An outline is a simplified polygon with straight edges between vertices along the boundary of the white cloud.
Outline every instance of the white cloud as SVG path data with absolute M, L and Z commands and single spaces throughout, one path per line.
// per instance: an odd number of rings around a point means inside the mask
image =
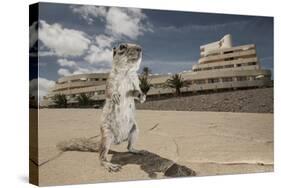
M 50 51 L 39 51 L 37 52 L 31 52 L 30 51 L 29 56 L 34 57 L 38 57 L 39 56 L 41 57 L 46 56 L 55 56 L 56 54 L 54 52 Z
M 93 67 L 87 68 L 77 67 L 76 69 L 71 72 L 71 71 L 67 69 L 61 68 L 58 70 L 58 74 L 61 76 L 65 76 L 74 75 L 81 74 L 98 73 L 108 72 L 111 70 L 108 68 L 97 68 Z
M 112 52 L 112 50 L 108 48 L 101 48 L 94 45 L 91 45 L 91 46 L 88 52 L 88 56 L 87 54 L 84 59 L 89 63 L 92 64 L 98 64 L 104 66 L 109 66 L 111 64 L 113 55 Z
M 62 68 L 61 67 L 58 71 L 58 75 L 63 76 L 67 76 L 71 75 L 71 73 L 68 69 Z
M 95 40 L 98 46 L 102 48 L 107 47 L 111 47 L 111 45 L 114 41 L 115 39 L 112 37 L 111 37 L 101 34 L 102 35 L 97 35 L 95 38 Z
M 77 67 L 77 63 L 74 61 L 68 60 L 64 58 L 62 59 L 58 59 L 58 61 L 57 61 L 60 66 L 67 67 Z
M 111 46 L 115 39 L 112 37 L 111 37 L 101 34 L 102 35 L 97 35 L 95 38 L 95 44 L 92 44 L 89 49 L 86 56 L 84 58 L 85 61 L 91 64 L 95 64 L 97 65 L 109 67 L 111 64 L 113 55 Z
M 72 73 L 72 74 L 76 75 L 74 74 L 81 74 L 96 73 L 102 73 L 109 72 L 110 70 L 110 68 L 93 68 L 95 67 L 89 68 L 80 68 L 82 67 L 79 68 Z
M 131 8 L 121 8 L 113 7 L 109 8 L 99 7 L 88 5 L 84 6 L 76 6 L 71 8 L 76 13 L 78 13 L 85 19 L 90 23 L 92 23 L 96 17 L 97 18 L 105 22 L 105 27 L 108 34 L 112 35 L 116 38 L 125 37 L 132 39 L 136 39 L 146 31 L 153 31 L 152 26 L 148 21 L 146 16 L 141 9 Z
M 113 7 L 108 10 L 108 12 L 106 18 L 106 30 L 111 34 L 118 37 L 126 36 L 132 39 L 137 39 L 139 35 L 143 35 L 144 30 L 145 31 L 151 31 L 151 28 L 143 23 L 146 17 L 141 11 L 141 9 L 127 8 L 119 8 Z
M 90 64 L 87 62 L 80 62 L 79 64 L 74 61 L 70 60 L 63 58 L 65 59 L 60 59 L 57 61 L 60 66 L 61 66 L 58 70 L 57 72 L 59 76 L 68 76 L 78 74 L 85 74 L 97 72 L 109 72 L 110 68 L 110 66 L 107 66 L 107 62 L 104 62 L 104 61 L 100 63 L 94 62 L 96 64 Z
M 90 24 L 91 24 L 95 21 L 94 20 L 92 17 L 101 17 L 101 18 L 105 17 L 107 12 L 105 7 L 89 6 L 72 6 L 72 8 L 73 12 L 78 13 Z
M 38 55 L 41 56 L 52 56 L 57 55 L 52 51 L 38 51 Z
M 38 22 L 33 22 L 31 26 L 29 28 L 29 48 L 33 47 L 33 45 L 37 42 L 38 38 L 38 33 L 37 26 Z
M 95 36 L 95 40 L 91 44 L 84 58 L 85 61 L 91 64 L 100 67 L 96 70 L 100 70 L 104 68 L 107 69 L 111 66 L 112 58 L 112 44 L 115 42 L 125 38 L 136 39 L 146 31 L 152 31 L 151 24 L 147 21 L 146 16 L 141 9 L 129 8 L 124 8 L 110 7 L 112 8 L 85 5 L 87 6 L 71 6 L 73 12 L 78 13 L 84 19 L 91 23 L 95 21 L 94 19 L 98 19 L 105 23 L 105 27 L 104 34 L 102 34 Z
M 79 56 L 83 54 L 84 54 L 85 50 L 87 50 L 90 43 L 91 42 L 85 33 L 81 31 L 77 30 L 64 28 L 59 24 L 57 23 L 53 24 L 49 24 L 45 21 L 41 20 L 40 22 L 39 29 L 39 38 L 47 48 L 48 48 L 57 55 L 66 57 L 69 56 Z
M 41 102 L 43 98 L 44 95 L 45 97 L 48 93 L 50 88 L 54 86 L 55 84 L 55 82 L 51 80 L 47 80 L 49 79 L 39 77 L 38 79 L 32 79 L 29 86 L 30 92 L 31 95 L 36 97 L 37 102 L 38 100 L 38 90 L 39 92 L 39 102 Z
M 88 69 L 79 67 L 79 68 L 72 73 L 72 74 L 76 75 L 77 74 L 87 74 L 92 72 Z

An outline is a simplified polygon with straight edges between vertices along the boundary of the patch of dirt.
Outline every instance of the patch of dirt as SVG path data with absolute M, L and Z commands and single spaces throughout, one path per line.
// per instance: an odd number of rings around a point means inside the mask
M 273 88 L 261 88 L 257 89 L 239 90 L 231 91 L 214 93 L 195 95 L 177 97 L 173 97 L 160 100 L 153 100 L 147 101 L 142 104 L 136 103 L 137 109 L 162 110 L 188 111 L 201 111 L 234 112 L 238 112 L 261 113 L 273 113 L 273 104 L 274 100 L 273 93 Z

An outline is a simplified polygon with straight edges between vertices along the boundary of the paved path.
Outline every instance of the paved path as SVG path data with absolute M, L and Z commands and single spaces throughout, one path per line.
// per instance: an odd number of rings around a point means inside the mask
M 144 156 L 133 155 L 126 152 L 126 143 L 112 147 L 111 157 L 112 161 L 122 165 L 122 170 L 116 173 L 109 173 L 99 166 L 98 153 L 91 151 L 92 144 L 99 140 L 99 127 L 101 111 L 92 109 L 41 109 L 39 113 L 39 173 L 40 185 L 54 185 L 118 181 L 173 177 L 178 176 L 190 176 L 194 175 L 198 176 L 239 173 L 266 172 L 273 171 L 273 114 L 211 112 L 155 111 L 144 110 L 136 112 L 139 124 L 140 132 L 137 148 L 147 151 Z M 85 144 L 85 148 L 91 150 L 86 153 L 78 150 L 61 152 L 55 145 L 64 142 L 69 143 L 74 138 L 78 138 L 74 141 L 81 145 Z

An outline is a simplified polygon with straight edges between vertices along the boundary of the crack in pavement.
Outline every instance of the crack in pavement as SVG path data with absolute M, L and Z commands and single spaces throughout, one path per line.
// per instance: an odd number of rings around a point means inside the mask
M 92 137 L 88 138 L 90 139 L 93 139 L 99 137 L 101 135 L 99 134 L 97 135 L 96 135 Z
M 176 162 L 179 158 L 179 146 L 175 138 L 169 135 L 156 133 L 154 132 L 149 132 L 155 135 L 166 137 L 167 137 L 172 140 L 172 141 L 174 144 L 176 148 L 176 153 L 177 155 L 175 159 L 173 160 L 171 165 L 167 166 L 166 170 L 163 171 L 165 176 L 169 176 L 173 177 L 172 173 L 173 174 L 176 172 L 172 172 L 176 170 L 177 169 L 173 169 L 177 167 L 174 166 L 178 164 Z M 159 126 L 159 123 L 156 124 L 147 131 L 151 131 L 153 130 Z M 195 175 L 195 171 L 194 174 L 192 175 Z
M 34 160 L 32 158 L 28 159 L 34 164 L 39 167 L 40 167 L 48 163 L 49 162 L 50 162 L 56 159 L 61 156 L 64 152 L 65 151 L 62 151 L 60 152 L 56 155 L 45 161 L 39 164 Z
M 150 132 L 153 134 L 160 136 L 167 137 L 172 140 L 176 147 L 177 158 L 179 158 L 179 146 L 177 142 L 175 137 L 169 135 L 156 133 L 154 132 Z M 159 124 L 158 122 L 157 124 L 156 124 L 151 128 L 147 131 L 150 131 L 156 128 Z
M 224 165 L 255 165 L 266 166 L 270 166 L 274 165 L 274 163 L 270 163 L 258 162 L 216 162 L 212 161 L 214 162 L 210 161 L 186 161 L 187 163 L 200 164 L 209 164 Z
M 179 147 L 178 143 L 177 143 L 175 138 L 173 138 L 173 141 L 176 146 L 176 151 L 178 158 L 179 156 Z
M 156 128 L 158 127 L 159 123 L 156 124 L 151 128 L 148 130 L 151 131 Z

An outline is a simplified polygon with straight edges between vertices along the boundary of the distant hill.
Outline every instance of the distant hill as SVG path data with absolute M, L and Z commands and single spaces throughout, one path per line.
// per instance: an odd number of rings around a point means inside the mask
M 193 111 L 212 111 L 235 112 L 239 112 L 262 113 L 273 113 L 273 88 L 260 88 L 258 89 L 238 90 L 225 92 L 206 94 L 194 95 L 190 96 L 176 97 L 165 99 L 152 101 L 148 101 L 143 104 L 137 104 L 137 109 L 163 110 Z

